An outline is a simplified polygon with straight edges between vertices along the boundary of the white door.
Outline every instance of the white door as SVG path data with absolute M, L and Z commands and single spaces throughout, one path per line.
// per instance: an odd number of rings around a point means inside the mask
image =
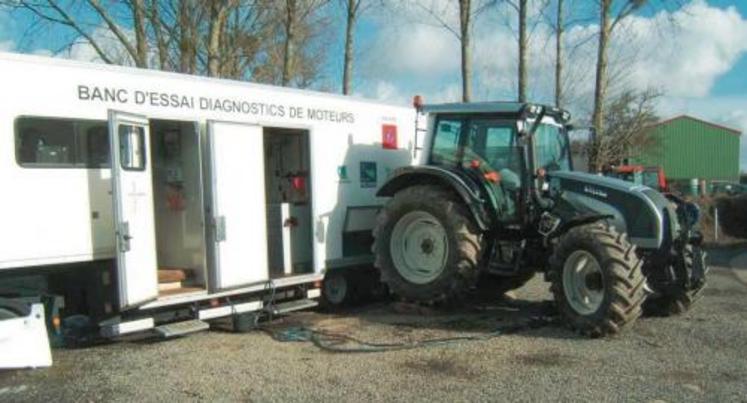
M 223 290 L 268 280 L 268 270 L 264 158 L 263 131 L 260 126 L 235 123 L 208 121 L 207 156 L 209 198 L 208 206 L 211 223 L 209 234 L 210 286 L 211 291 Z
M 150 144 L 148 121 L 146 117 L 109 110 L 109 129 L 111 153 L 112 192 L 116 239 L 118 284 L 120 300 L 120 308 L 127 309 L 152 300 L 158 297 L 157 266 L 152 183 L 150 154 L 148 148 Z

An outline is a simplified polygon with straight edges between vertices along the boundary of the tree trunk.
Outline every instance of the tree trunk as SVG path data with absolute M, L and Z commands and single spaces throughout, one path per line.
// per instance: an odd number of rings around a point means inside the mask
M 518 82 L 518 102 L 526 102 L 527 76 L 527 63 L 528 65 L 527 43 L 528 39 L 527 34 L 527 0 L 519 0 L 519 55 Z
M 592 119 L 592 124 L 598 131 L 597 141 L 600 141 L 604 131 L 604 105 L 607 89 L 607 69 L 608 59 L 607 50 L 609 39 L 611 33 L 610 14 L 610 9 L 612 4 L 612 0 L 601 0 L 600 7 L 600 30 L 598 46 L 598 57 L 596 69 L 596 74 L 594 98 L 594 105 Z M 594 158 L 596 159 L 590 167 L 597 171 L 601 169 L 599 158 Z
M 134 0 L 132 4 L 133 6 L 134 27 L 136 44 L 136 55 L 135 62 L 138 67 L 144 68 L 148 68 L 148 43 L 146 33 L 146 16 L 144 0 Z
M 294 56 L 295 48 L 295 34 L 297 14 L 297 0 L 285 0 L 285 21 L 284 21 L 286 37 L 285 37 L 283 61 L 283 65 L 281 83 L 284 86 L 289 86 L 292 77 Z
M 563 66 L 563 38 L 565 21 L 564 20 L 564 0 L 557 0 L 556 38 L 556 49 L 555 72 L 555 106 L 561 109 L 563 98 L 563 88 L 562 84 Z
M 159 68 L 162 70 L 170 70 L 168 58 L 168 48 L 163 36 L 160 17 L 159 6 L 159 0 L 151 0 L 150 5 L 150 11 L 149 15 L 151 20 L 151 24 L 158 51 Z
M 472 79 L 470 26 L 471 8 L 471 0 L 459 0 L 460 12 L 460 33 L 461 55 L 462 90 L 462 102 L 470 102 L 472 98 L 472 92 L 471 83 Z
M 347 10 L 346 31 L 344 55 L 343 80 L 342 87 L 342 93 L 345 95 L 349 95 L 351 91 L 352 72 L 353 64 L 354 36 L 354 32 L 357 19 L 357 12 L 361 0 L 347 0 Z
M 219 77 L 221 69 L 220 57 L 221 53 L 221 42 L 223 27 L 227 18 L 228 0 L 212 0 L 211 2 L 207 52 L 208 54 L 208 75 L 211 77 Z
M 179 46 L 180 56 L 179 71 L 183 73 L 194 74 L 196 69 L 196 37 L 195 33 L 194 20 L 191 14 L 194 11 L 192 5 L 191 0 L 179 0 L 179 10 L 178 14 L 180 38 L 179 39 Z

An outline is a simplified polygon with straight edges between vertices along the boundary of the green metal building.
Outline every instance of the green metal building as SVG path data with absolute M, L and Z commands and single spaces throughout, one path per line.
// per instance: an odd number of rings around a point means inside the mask
M 738 183 L 740 172 L 740 131 L 686 115 L 682 115 L 658 123 L 649 127 L 650 144 L 646 145 L 641 155 L 635 159 L 637 164 L 662 167 L 666 176 L 669 181 L 683 183 L 695 179 L 704 180 L 708 183 L 714 180 L 733 181 Z

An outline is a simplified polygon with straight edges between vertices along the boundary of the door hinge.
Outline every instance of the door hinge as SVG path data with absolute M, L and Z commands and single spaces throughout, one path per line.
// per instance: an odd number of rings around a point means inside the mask
M 222 242 L 226 240 L 226 221 L 225 216 L 219 216 L 215 217 L 215 221 L 214 225 L 215 231 L 215 242 Z

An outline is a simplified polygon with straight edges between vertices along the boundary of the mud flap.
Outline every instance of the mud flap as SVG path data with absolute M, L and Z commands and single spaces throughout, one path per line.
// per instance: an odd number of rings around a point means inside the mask
M 31 368 L 48 367 L 52 365 L 52 358 L 45 319 L 44 304 L 36 303 L 32 305 L 29 316 L 0 320 L 0 368 L 4 369 L 21 368 Z

